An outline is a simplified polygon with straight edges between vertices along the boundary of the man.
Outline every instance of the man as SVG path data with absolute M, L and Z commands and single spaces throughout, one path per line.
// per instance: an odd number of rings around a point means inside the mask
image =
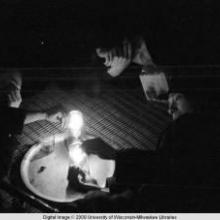
M 217 180 L 214 174 L 215 169 L 217 173 L 217 160 L 210 161 L 207 155 L 211 154 L 214 158 L 214 152 L 218 153 L 217 146 L 219 142 L 215 140 L 218 136 L 218 116 L 213 111 L 211 116 L 208 112 L 201 114 L 199 111 L 199 100 L 204 99 L 204 95 L 189 89 L 186 91 L 182 92 L 177 87 L 175 92 L 168 94 L 168 111 L 173 120 L 169 127 L 162 136 L 156 154 L 154 153 L 134 152 L 129 152 L 126 154 L 122 154 L 121 160 L 128 164 L 122 166 L 119 176 L 117 177 L 122 178 L 121 176 L 128 176 L 123 168 L 127 166 L 135 167 L 135 163 L 128 162 L 134 158 L 135 153 L 137 158 L 148 158 L 149 164 L 142 166 L 137 160 L 136 166 L 140 168 L 145 167 L 151 173 L 158 172 L 162 174 L 168 175 L 172 178 L 171 182 L 180 183 L 184 181 L 193 184 L 203 182 L 217 184 Z M 139 47 L 133 48 L 130 42 L 123 42 L 122 46 L 107 50 L 98 47 L 96 50 L 98 56 L 105 59 L 104 65 L 108 67 L 107 73 L 114 77 L 118 76 L 133 62 L 137 63 L 142 65 L 146 75 L 158 74 L 159 72 L 154 64 L 143 39 L 140 39 Z M 170 92 L 170 90 L 167 86 L 167 89 L 154 91 L 149 100 L 155 100 L 161 95 Z M 151 165 L 153 160 L 160 164 L 155 164 L 153 172 Z M 214 175 L 213 179 L 207 177 L 208 173 Z M 186 175 L 193 175 L 193 171 L 195 175 L 190 178 L 186 178 Z M 137 175 L 133 179 L 132 181 L 136 180 L 141 176 Z M 145 182 L 144 177 L 148 177 L 143 175 L 140 180 Z M 149 179 L 151 179 L 153 175 L 149 175 Z M 164 165 L 160 162 L 164 160 Z M 203 164 L 199 163 L 203 160 Z M 199 169 L 199 167 L 203 167 L 203 169 Z M 124 182 L 128 181 L 124 178 Z M 149 93 L 147 97 L 150 97 Z
M 215 187 L 219 187 L 220 157 L 219 146 L 220 140 L 219 117 L 213 114 L 212 116 L 198 113 L 193 101 L 192 94 L 183 95 L 182 93 L 169 95 L 169 112 L 174 120 L 161 137 L 156 151 L 152 152 L 135 150 L 124 151 L 113 156 L 116 162 L 116 169 L 114 175 L 115 182 L 110 186 L 111 194 L 100 192 L 89 192 L 83 200 L 76 201 L 75 204 L 79 212 L 148 212 L 157 211 L 162 212 L 173 211 L 205 211 L 215 209 L 216 193 L 213 194 Z M 191 204 L 186 207 L 185 204 Z
M 0 159 L 1 163 L 0 174 L 0 179 L 6 175 L 7 171 L 8 164 L 10 163 L 10 158 L 13 151 L 14 145 L 14 135 L 21 133 L 22 129 L 24 125 L 35 121 L 42 120 L 47 120 L 53 122 L 57 122 L 62 123 L 64 119 L 62 112 L 57 110 L 53 111 L 32 112 L 19 108 L 22 101 L 21 93 L 22 83 L 22 78 L 20 73 L 16 71 L 11 71 L 5 73 L 1 75 L 1 79 L 0 112 L 1 117 L 0 118 L 0 144 L 1 148 Z
M 118 76 L 133 62 L 140 65 L 147 66 L 154 66 L 154 64 L 152 60 L 152 58 L 144 41 L 142 37 L 140 37 L 136 39 L 136 44 L 133 44 L 129 41 L 125 39 L 122 43 L 122 45 L 114 47 L 110 49 L 100 48 L 96 48 L 96 52 L 99 57 L 105 59 L 104 65 L 108 68 L 107 73 L 114 77 Z M 133 47 L 135 46 L 136 48 Z
M 114 176 L 116 180 L 115 186 L 120 188 L 119 192 L 110 196 L 101 192 L 97 193 L 89 193 L 85 199 L 77 202 L 80 211 L 104 211 L 111 212 L 142 211 L 153 210 L 148 207 L 144 207 L 146 203 L 141 203 L 140 201 L 148 202 L 148 195 L 143 193 L 145 191 L 138 187 L 144 184 L 171 186 L 170 190 L 168 194 L 171 198 L 169 202 L 171 211 L 176 204 L 176 198 L 172 193 L 172 187 L 178 186 L 187 187 L 195 187 L 194 191 L 198 192 L 199 187 L 214 187 L 219 185 L 219 181 L 218 174 L 220 170 L 220 153 L 218 149 L 220 141 L 219 137 L 220 133 L 218 128 L 220 120 L 217 114 L 201 114 L 198 110 L 198 102 L 200 94 L 193 91 L 183 92 L 180 91 L 168 94 L 168 111 L 173 120 L 170 125 L 161 137 L 155 152 L 147 152 L 134 150 L 125 152 L 116 156 L 116 170 Z M 113 77 L 117 77 L 133 62 L 143 65 L 145 71 L 151 71 L 157 74 L 157 69 L 154 64 L 143 41 L 141 46 L 142 50 L 137 53 L 133 52 L 131 44 L 125 41 L 122 46 L 107 50 L 98 47 L 96 50 L 98 56 L 105 59 L 104 65 L 108 68 L 106 72 Z M 186 201 L 193 198 L 189 195 L 193 194 L 191 190 L 184 194 Z M 166 202 L 163 204 L 158 202 L 154 204 L 161 208 L 167 207 Z M 200 204 L 195 200 L 191 210 L 195 210 L 196 206 Z M 157 93 L 155 97 L 169 91 L 167 90 L 161 90 L 162 93 Z M 124 191 L 131 186 L 133 194 L 129 191 Z M 212 205 L 206 204 L 201 208 L 206 208 Z M 159 199 L 158 193 L 155 200 Z M 205 194 L 199 192 L 202 196 Z
M 104 64 L 107 68 L 107 73 L 112 77 L 116 77 L 122 74 L 131 63 L 134 63 L 142 66 L 142 71 L 139 75 L 140 80 L 146 96 L 147 100 L 159 100 L 160 96 L 164 95 L 164 94 L 168 93 L 169 88 L 168 81 L 166 74 L 157 67 L 154 63 L 144 40 L 142 37 L 137 37 L 131 41 L 125 40 L 118 46 L 116 46 L 110 49 L 102 48 L 96 48 L 96 52 L 98 57 L 106 59 L 105 60 Z

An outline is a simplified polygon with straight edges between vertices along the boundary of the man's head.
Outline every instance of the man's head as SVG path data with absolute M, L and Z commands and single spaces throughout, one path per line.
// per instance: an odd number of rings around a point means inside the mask
M 7 71 L 1 74 L 0 81 L 0 88 L 1 92 L 0 101 L 2 105 L 4 105 L 17 108 L 19 107 L 22 101 L 21 95 L 22 79 L 21 75 L 18 71 L 14 70 L 10 71 Z
M 173 120 L 175 120 L 179 118 L 181 116 L 188 113 L 192 113 L 194 109 L 193 110 L 193 106 L 191 100 L 187 98 L 184 94 L 180 93 L 172 93 L 169 95 L 168 102 L 168 112 L 172 117 Z
M 16 70 L 10 70 L 12 71 L 7 71 L 3 73 L 1 73 L 0 82 L 0 86 L 1 88 L 5 88 L 9 86 L 13 86 L 17 89 L 21 90 L 22 84 L 22 77 L 20 72 Z

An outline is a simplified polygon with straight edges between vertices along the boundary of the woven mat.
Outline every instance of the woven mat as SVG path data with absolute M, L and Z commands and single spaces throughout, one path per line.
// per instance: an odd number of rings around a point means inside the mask
M 60 104 L 68 111 L 75 109 L 82 111 L 84 118 L 87 131 L 91 134 L 102 139 L 115 149 L 120 150 L 135 148 L 145 150 L 155 150 L 157 145 L 158 139 L 162 132 L 167 126 L 169 122 L 169 118 L 167 112 L 167 108 L 165 104 L 157 103 L 150 103 L 146 101 L 141 89 L 135 90 L 121 90 L 107 89 L 97 97 L 94 98 L 79 90 L 75 90 L 65 91 L 54 85 L 49 87 L 37 95 L 23 101 L 23 108 L 30 110 L 42 110 L 50 108 Z M 22 134 L 17 137 L 18 142 L 20 143 L 14 152 L 10 169 L 10 180 L 15 183 L 22 186 L 18 173 L 20 162 L 24 155 L 32 145 L 52 135 L 63 133 L 64 131 L 59 124 L 52 123 L 45 121 L 39 121 L 24 126 Z M 29 205 L 28 208 L 26 206 L 26 212 L 34 212 L 41 211 Z M 10 203 L 10 199 L 7 199 Z
M 165 104 L 157 103 L 150 103 L 140 97 L 141 90 L 107 90 L 97 97 L 94 98 L 78 90 L 65 91 L 54 85 L 49 87 L 44 91 L 34 97 L 24 101 L 23 108 L 34 110 L 43 110 L 61 104 L 68 111 L 75 109 L 82 111 L 85 120 L 86 128 L 89 133 L 102 139 L 114 148 L 120 150 L 132 148 L 151 150 L 155 149 L 161 132 L 165 129 L 169 121 Z M 29 124 L 24 127 L 22 135 L 18 136 L 18 141 L 23 145 L 31 145 L 52 134 L 62 133 L 63 131 L 60 125 L 51 123 L 46 121 L 40 121 Z

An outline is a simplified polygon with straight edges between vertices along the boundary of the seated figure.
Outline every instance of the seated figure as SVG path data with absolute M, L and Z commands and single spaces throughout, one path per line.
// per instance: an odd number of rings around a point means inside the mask
M 21 133 L 22 129 L 24 125 L 35 121 L 42 120 L 47 120 L 53 122 L 58 122 L 62 123 L 64 118 L 63 112 L 59 110 L 50 110 L 39 112 L 33 112 L 25 110 L 19 107 L 22 101 L 21 91 L 22 85 L 22 78 L 21 74 L 17 71 L 11 71 L 1 74 L 0 89 L 1 87 L 0 101 L 1 105 L 0 106 L 0 111 L 1 119 L 0 117 L 1 126 L 0 131 L 1 135 L 0 138 L 1 152 L 0 157 L 1 155 L 1 160 L 0 178 L 4 177 L 7 172 L 7 167 L 10 162 L 10 158 L 12 153 L 14 149 L 14 135 Z
M 134 63 L 143 66 L 142 71 L 139 76 L 144 92 L 146 96 L 147 100 L 159 100 L 163 95 L 168 93 L 169 89 L 168 81 L 165 73 L 162 71 L 155 65 L 144 40 L 141 36 L 132 41 L 125 40 L 118 46 L 116 46 L 110 49 L 100 48 L 96 48 L 96 52 L 99 57 L 105 59 L 104 65 L 108 68 L 107 73 L 112 77 L 116 77 L 123 73 L 124 70 L 132 63 Z
M 207 188 L 219 186 L 219 180 L 218 175 L 220 170 L 219 153 L 219 132 L 218 125 L 219 119 L 218 115 L 200 114 L 197 109 L 196 100 L 191 94 L 185 94 L 178 93 L 169 95 L 169 112 L 173 120 L 170 125 L 161 136 L 156 151 L 129 150 L 121 152 L 110 152 L 110 157 L 90 148 L 83 147 L 88 154 L 95 153 L 99 154 L 99 158 L 104 158 L 110 160 L 115 160 L 115 170 L 112 181 L 106 181 L 109 183 L 111 194 L 107 194 L 103 192 L 89 192 L 85 199 L 76 202 L 80 211 L 88 211 L 120 212 L 124 212 L 128 210 L 146 212 L 150 207 L 145 207 L 141 201 L 148 202 L 148 196 L 145 192 L 150 193 L 151 198 L 157 199 L 162 185 L 170 197 L 169 204 L 171 210 L 177 208 L 175 198 L 175 193 L 181 193 L 180 201 L 187 201 L 195 190 L 201 196 L 205 196 L 202 190 L 198 191 L 201 188 Z M 163 210 L 166 204 L 158 203 L 158 210 Z M 191 208 L 193 211 L 200 202 L 196 200 Z M 209 204 L 205 204 L 203 208 L 210 208 Z M 180 190 L 175 189 L 187 189 L 185 192 Z M 153 191 L 147 190 L 153 187 Z M 154 192 L 155 196 L 151 193 Z

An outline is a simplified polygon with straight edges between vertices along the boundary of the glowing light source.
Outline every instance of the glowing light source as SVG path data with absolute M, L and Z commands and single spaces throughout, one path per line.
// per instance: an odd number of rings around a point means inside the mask
M 74 110 L 69 113 L 69 122 L 68 126 L 70 129 L 74 138 L 76 138 L 76 139 L 80 137 L 82 131 L 83 123 L 83 116 L 81 112 L 79 111 Z
M 86 153 L 82 150 L 80 146 L 81 144 L 81 142 L 76 142 L 72 143 L 69 147 L 69 155 L 73 162 L 75 166 L 80 167 L 81 167 L 84 162 L 86 158 Z
M 69 150 L 69 155 L 72 161 L 75 166 L 80 167 L 85 160 L 86 158 L 86 154 L 81 148 L 81 142 L 79 139 L 80 135 L 81 135 L 84 122 L 83 121 L 83 116 L 81 112 L 76 110 L 74 110 L 69 113 L 69 119 L 68 126 L 73 137 L 74 138 L 72 143 L 68 146 Z

